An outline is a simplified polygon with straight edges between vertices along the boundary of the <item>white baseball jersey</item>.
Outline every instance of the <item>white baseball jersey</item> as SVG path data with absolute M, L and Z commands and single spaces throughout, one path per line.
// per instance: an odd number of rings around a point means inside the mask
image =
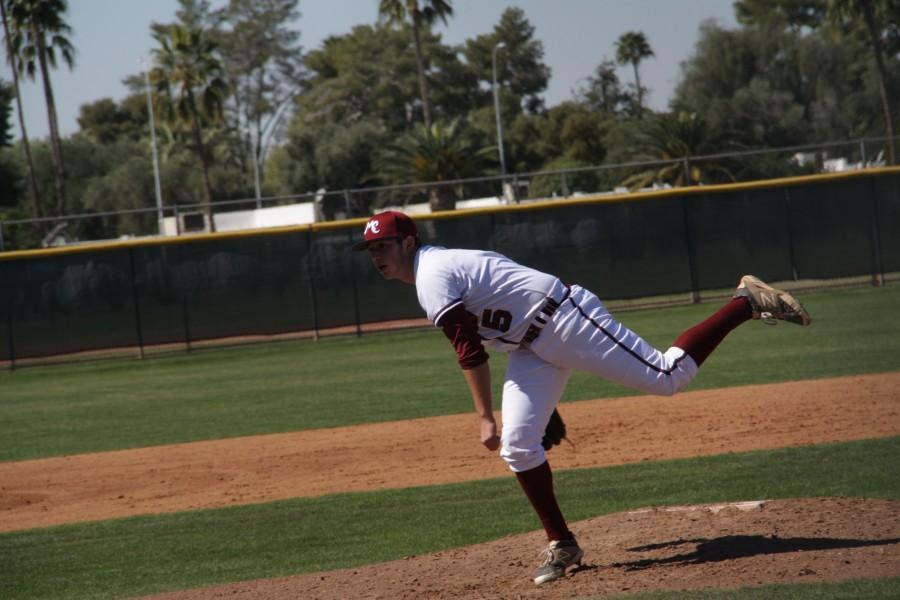
M 696 374 L 698 365 L 681 349 L 673 346 L 663 353 L 615 320 L 595 294 L 576 285 L 567 288 L 558 278 L 521 265 L 498 253 L 424 246 L 417 251 L 414 268 L 419 302 L 435 325 L 443 326 L 442 317 L 461 305 L 477 319 L 477 333 L 485 345 L 510 352 L 503 390 L 501 454 L 513 471 L 522 472 L 535 468 L 546 460 L 541 443 L 544 428 L 561 396 L 572 369 L 578 369 L 649 393 L 670 394 L 685 386 Z M 469 356 L 469 350 L 457 348 L 458 354 Z
M 423 246 L 417 253 L 414 266 L 418 300 L 430 320 L 438 326 L 447 312 L 461 304 L 478 319 L 478 333 L 487 346 L 509 351 L 518 346 L 548 298 L 560 299 L 566 293 L 566 286 L 556 277 L 519 264 L 498 253 L 478 250 L 449 249 L 435 246 Z

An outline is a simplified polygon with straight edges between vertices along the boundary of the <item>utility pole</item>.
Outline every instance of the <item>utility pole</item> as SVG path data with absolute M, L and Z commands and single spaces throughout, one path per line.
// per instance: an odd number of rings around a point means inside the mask
M 144 67 L 144 60 L 142 56 L 138 61 L 143 73 L 145 83 L 150 130 L 151 132 L 152 157 L 154 174 L 155 192 L 158 217 L 158 228 L 160 236 L 165 234 L 164 223 L 164 214 L 163 209 L 157 145 L 157 140 L 155 130 L 155 120 L 152 103 L 151 88 L 148 70 Z

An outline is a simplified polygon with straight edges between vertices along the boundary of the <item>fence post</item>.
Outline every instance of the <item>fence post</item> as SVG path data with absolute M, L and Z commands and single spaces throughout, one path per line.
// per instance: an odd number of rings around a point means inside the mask
M 190 322 L 188 298 L 188 288 L 186 282 L 180 286 L 179 293 L 182 311 L 182 323 L 184 335 L 186 353 L 192 352 L 190 329 Z M 184 265 L 183 259 L 182 244 L 176 244 L 177 250 L 176 256 L 178 265 Z M 176 222 L 178 217 L 176 211 Z M 183 276 L 181 279 L 184 280 Z
M 785 186 L 784 191 L 784 199 L 786 223 L 788 243 L 789 260 L 793 277 L 795 281 L 799 280 L 799 271 L 797 267 L 795 253 L 794 233 L 791 206 L 791 199 L 789 187 Z
M 489 213 L 490 219 L 490 235 L 489 244 L 487 249 L 491 251 L 497 251 L 496 244 L 496 213 L 494 212 Z
M 685 181 L 683 185 L 688 186 L 692 185 L 692 180 L 690 170 L 690 165 L 688 157 L 683 157 L 684 171 Z
M 685 238 L 688 255 L 688 262 L 690 282 L 691 298 L 692 303 L 696 304 L 700 302 L 699 283 L 696 261 L 695 250 L 689 222 L 687 203 L 688 201 L 688 196 L 681 196 L 683 223 L 685 234 Z
M 136 333 L 138 345 L 139 359 L 144 359 L 144 346 L 139 301 L 138 288 L 136 278 L 135 266 L 133 248 L 128 247 L 128 255 L 130 267 L 130 275 L 135 321 Z
M 13 315 L 15 311 L 15 294 L 8 294 L 9 309 L 7 312 L 7 318 L 6 322 L 7 330 L 7 341 L 9 360 L 9 370 L 13 372 L 16 368 L 16 359 L 14 338 Z
M 865 138 L 861 138 L 859 141 L 860 151 L 860 159 L 862 168 L 866 168 L 867 164 L 865 144 Z
M 354 319 L 357 337 L 361 336 L 361 329 L 359 305 L 358 288 L 356 278 L 355 259 L 354 257 L 355 253 L 349 253 L 350 267 L 354 312 Z M 352 230 L 348 229 L 349 246 L 353 243 Z
M 176 236 L 181 236 L 181 228 L 180 217 L 177 205 L 174 205 L 173 209 L 175 224 Z
M 5 250 L 4 229 L 4 224 L 1 220 L 0 223 L 0 252 L 4 252 Z
M 564 171 L 562 174 L 562 193 L 563 197 L 568 197 L 569 195 L 569 191 L 567 181 L 567 175 Z
M 312 240 L 313 232 L 312 225 L 309 225 L 306 232 L 307 252 L 307 277 L 313 316 L 313 337 L 314 341 L 319 341 L 319 323 L 317 299 L 314 276 L 314 270 L 312 267 L 313 260 L 310 259 L 312 252 L 313 245 Z
M 871 206 L 870 229 L 871 234 L 870 241 L 872 249 L 873 270 L 872 277 L 872 285 L 875 287 L 880 287 L 884 285 L 884 277 L 880 237 L 878 227 L 878 214 L 877 197 L 875 191 L 875 178 L 870 176 L 870 202 Z M 895 179 L 896 176 L 892 176 L 893 185 L 896 186 Z
M 349 189 L 344 189 L 344 197 L 346 214 L 346 218 L 352 218 L 351 201 L 351 194 Z

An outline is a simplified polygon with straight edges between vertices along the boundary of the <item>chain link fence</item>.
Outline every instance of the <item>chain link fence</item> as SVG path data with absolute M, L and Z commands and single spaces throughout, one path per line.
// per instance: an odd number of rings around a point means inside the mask
M 715 182 L 720 183 L 753 181 L 765 178 L 849 171 L 884 165 L 886 138 L 866 138 L 848 141 L 680 158 L 671 160 L 636 162 L 491 176 L 450 181 L 329 191 L 284 196 L 218 201 L 209 206 L 200 203 L 44 218 L 0 221 L 0 252 L 159 236 L 178 236 L 212 231 L 233 231 L 275 226 L 324 222 L 364 216 L 384 207 L 401 207 L 413 213 L 455 208 L 505 205 L 600 194 L 621 194 L 637 189 L 658 189 Z

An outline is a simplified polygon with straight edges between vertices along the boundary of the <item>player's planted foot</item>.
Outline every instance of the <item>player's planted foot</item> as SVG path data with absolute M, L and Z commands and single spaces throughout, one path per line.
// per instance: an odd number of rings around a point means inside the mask
M 745 274 L 741 279 L 734 296 L 739 297 L 746 297 L 750 303 L 753 313 L 753 319 L 761 319 L 769 321 L 783 320 L 803 326 L 811 324 L 811 319 L 808 313 L 801 303 L 788 293 L 770 286 L 754 276 Z
M 552 541 L 542 553 L 543 562 L 536 571 L 534 577 L 534 582 L 539 585 L 563 577 L 569 566 L 580 565 L 584 553 L 575 540 Z

